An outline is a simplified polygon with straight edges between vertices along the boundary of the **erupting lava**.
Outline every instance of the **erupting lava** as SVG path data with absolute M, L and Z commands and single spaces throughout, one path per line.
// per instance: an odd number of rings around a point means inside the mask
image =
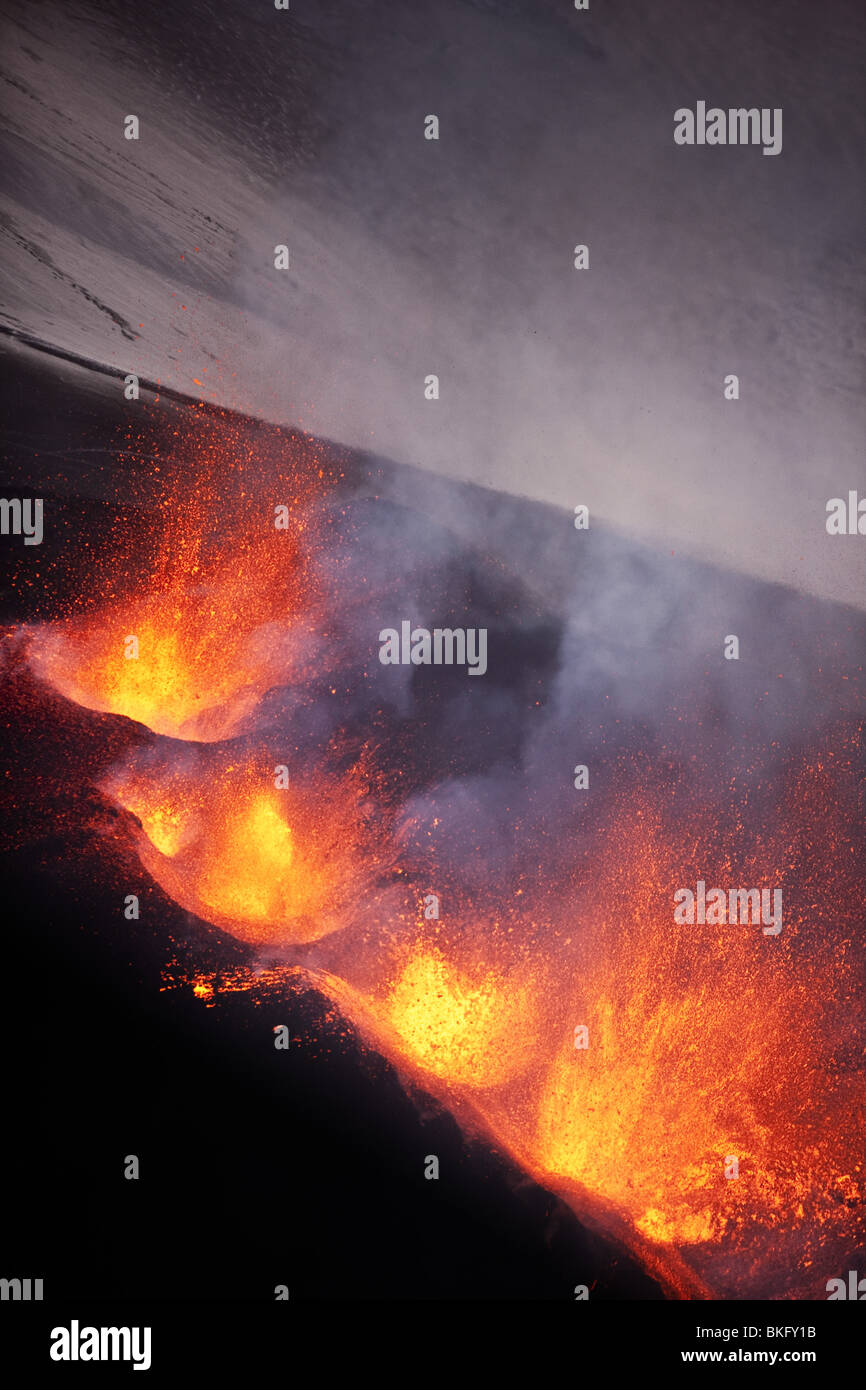
M 144 559 L 131 553 L 129 538 L 119 529 L 115 548 L 126 557 L 118 572 L 128 592 L 115 593 L 119 575 L 107 575 L 99 607 L 90 611 L 82 602 L 65 621 L 34 628 L 30 635 L 30 660 L 37 675 L 76 703 L 95 710 L 126 716 L 163 735 L 212 743 L 238 734 L 268 688 L 297 678 L 303 669 L 309 635 L 308 616 L 314 593 L 302 546 L 307 521 L 304 509 L 320 484 L 276 477 L 258 490 L 244 483 L 243 459 L 223 462 L 232 442 L 203 423 L 187 471 L 181 468 L 168 474 L 151 529 L 152 554 Z M 280 528 L 272 497 L 292 499 L 292 526 Z
M 532 1062 L 537 1046 L 538 1006 L 530 979 L 505 975 L 488 964 L 466 970 L 449 961 L 440 949 L 417 945 L 391 984 L 384 1007 L 384 1016 L 396 1036 L 401 1051 L 422 1069 L 450 1086 L 484 1089 L 502 1084 L 525 1072 Z
M 147 602 L 118 606 L 87 620 L 71 620 L 58 629 L 40 629 L 33 636 L 32 663 L 36 673 L 73 701 L 88 708 L 129 717 L 162 734 L 208 742 L 221 740 L 238 732 L 266 690 L 289 675 L 290 663 L 278 630 L 270 634 L 262 630 L 278 609 L 276 602 L 263 603 L 258 581 L 239 577 L 226 584 L 217 576 L 211 583 L 192 590 L 170 586 Z M 131 635 L 138 641 L 136 657 L 126 658 L 125 643 Z
M 347 769 L 334 744 L 297 762 L 285 787 L 273 776 L 285 750 L 211 745 L 238 733 L 268 688 L 303 674 L 304 627 L 313 600 L 298 536 L 276 535 L 266 508 L 242 489 L 231 532 L 213 540 L 210 517 L 216 489 L 198 484 L 178 523 L 166 521 L 149 578 L 129 598 L 107 590 L 98 609 L 32 632 L 31 660 L 38 674 L 81 705 L 134 718 L 157 732 L 212 746 L 152 747 L 104 780 L 103 787 L 129 815 L 123 822 L 144 868 L 181 907 L 256 948 L 317 944 L 294 974 L 326 992 L 367 1042 L 452 1108 L 466 1126 L 509 1152 L 540 1182 L 561 1192 L 581 1215 L 636 1250 L 669 1292 L 683 1296 L 796 1297 L 838 1269 L 857 1240 L 866 1187 L 857 1141 L 864 1119 L 863 1048 L 850 955 L 855 923 L 843 914 L 860 900 L 851 832 L 840 809 L 841 747 L 786 788 L 760 835 L 684 804 L 666 821 L 658 807 L 673 789 L 624 769 L 621 797 L 574 870 L 564 832 L 519 827 L 521 893 L 498 904 L 494 884 L 476 912 L 465 901 L 434 929 L 405 906 L 384 912 L 378 882 L 397 860 L 399 840 L 359 761 Z M 785 928 L 779 937 L 745 925 L 687 927 L 674 923 L 674 891 L 703 877 L 712 884 L 785 886 Z M 220 984 L 195 978 L 196 995 L 213 1008 Z M 400 886 L 414 892 L 411 867 L 399 866 Z M 137 656 L 123 653 L 128 636 L 137 637 Z M 256 972 L 233 988 L 258 988 Z M 460 883 L 459 863 L 442 873 Z
M 141 823 L 135 842 L 142 864 L 178 904 L 247 943 L 277 945 L 313 941 L 346 926 L 351 920 L 361 862 L 367 875 L 376 863 L 378 850 L 373 834 L 365 830 L 364 787 L 358 771 L 332 781 L 296 779 L 277 790 L 272 769 L 246 754 L 229 760 L 204 754 L 184 765 L 169 757 L 162 767 L 146 760 L 137 768 L 114 774 L 105 789 Z
M 852 940 L 838 921 L 825 855 L 839 851 L 838 827 L 825 818 L 821 841 L 812 832 L 815 805 L 832 803 L 831 786 L 822 774 L 807 770 L 790 790 L 795 812 L 781 819 L 775 841 L 731 862 L 709 819 L 695 818 L 691 830 L 716 880 L 751 881 L 763 856 L 795 873 L 784 939 L 778 941 L 749 926 L 684 928 L 673 923 L 673 886 L 683 877 L 682 838 L 663 825 L 644 789 L 635 786 L 607 825 L 587 878 L 572 885 L 573 896 L 547 893 L 547 927 L 513 915 L 504 930 L 480 919 L 452 929 L 405 925 L 409 943 L 384 952 L 372 966 L 341 938 L 323 944 L 328 967 L 306 975 L 350 1018 L 369 1043 L 450 1106 L 466 1126 L 509 1152 L 541 1183 L 560 1192 L 586 1221 L 629 1245 L 670 1292 L 685 1297 L 802 1297 L 825 1266 L 831 1271 L 857 1241 L 866 1193 L 866 1171 L 857 1143 L 866 1119 L 866 1094 L 853 1021 L 839 1044 L 834 1010 L 853 1005 L 856 983 L 848 958 Z M 588 1029 L 588 1047 L 576 1046 L 577 1027 Z M 837 926 L 833 934 L 820 931 L 825 918 Z

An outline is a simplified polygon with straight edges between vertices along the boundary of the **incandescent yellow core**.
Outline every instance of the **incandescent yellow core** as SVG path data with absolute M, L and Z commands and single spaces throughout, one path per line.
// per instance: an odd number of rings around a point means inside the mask
M 526 989 L 510 986 L 507 980 L 492 970 L 470 976 L 450 964 L 438 950 L 418 948 L 393 984 L 386 1002 L 386 1015 L 414 1062 L 445 1081 L 480 1088 L 499 1084 L 525 1070 L 535 1041 L 535 1009 Z
M 198 885 L 199 897 L 207 907 L 216 908 L 223 914 L 246 920 L 280 919 L 290 915 L 293 902 L 298 896 L 293 880 L 294 847 L 292 833 L 268 793 L 263 793 L 249 805 L 230 812 L 218 830 L 216 851 Z
M 271 772 L 241 760 L 206 773 L 201 766 L 164 773 L 145 769 L 118 777 L 111 785 L 112 796 L 140 821 L 143 833 L 137 848 L 143 864 L 172 897 L 184 907 L 243 940 L 258 942 L 315 940 L 341 927 L 351 901 L 357 852 L 355 833 L 357 805 L 351 784 L 343 784 L 324 801 L 295 786 L 276 789 Z
M 86 707 L 131 718 L 162 734 L 214 741 L 234 733 L 274 674 L 262 659 L 255 660 L 246 650 L 246 638 L 235 613 L 225 615 L 224 631 L 201 636 L 202 617 L 187 603 L 156 620 L 132 611 L 126 616 L 124 629 L 111 625 L 85 632 L 42 631 L 34 638 L 32 662 L 39 673 L 69 698 Z M 137 636 L 138 656 L 129 659 L 124 655 L 124 633 Z

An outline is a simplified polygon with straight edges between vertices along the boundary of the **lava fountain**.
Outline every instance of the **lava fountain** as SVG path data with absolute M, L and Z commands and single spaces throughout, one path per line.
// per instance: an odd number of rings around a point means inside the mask
M 861 1239 L 866 1180 L 860 1142 L 866 1116 L 862 1024 L 853 954 L 855 923 L 840 916 L 840 901 L 853 902 L 853 864 L 844 864 L 844 816 L 825 817 L 816 837 L 813 816 L 842 785 L 828 770 L 808 766 L 793 778 L 771 842 L 748 840 L 735 858 L 707 812 L 691 818 L 688 838 L 666 826 L 648 787 L 635 784 L 600 829 L 588 872 L 495 921 L 461 907 L 459 927 L 406 916 L 401 931 L 362 951 L 341 936 L 321 944 L 322 968 L 306 968 L 303 977 L 336 1002 L 370 1046 L 389 1058 L 412 1083 L 439 1097 L 471 1132 L 511 1155 L 540 1183 L 559 1192 L 586 1222 L 629 1247 L 674 1297 L 807 1297 Z M 673 921 L 674 887 L 690 875 L 694 853 L 719 882 L 760 882 L 769 862 L 784 869 L 789 901 L 782 940 L 750 924 L 684 928 Z
M 383 871 L 389 854 L 379 815 L 371 805 L 361 759 L 347 770 L 325 774 L 321 768 L 290 774 L 286 764 L 269 766 L 263 756 L 233 746 L 230 755 L 220 750 L 152 751 L 110 775 L 102 788 L 134 818 L 132 834 L 141 864 L 178 904 L 238 939 L 258 946 L 310 942 L 346 927 L 353 921 L 359 877 Z
M 117 568 L 81 594 L 66 619 L 34 627 L 30 633 L 30 663 L 36 675 L 80 706 L 137 720 L 159 734 L 213 743 L 240 733 L 266 690 L 301 676 L 308 650 L 315 588 L 306 564 L 310 503 L 321 490 L 323 470 L 300 469 L 288 448 L 264 484 L 248 446 L 223 423 L 199 420 L 197 432 L 185 439 L 182 460 L 167 461 L 159 471 L 158 497 L 149 510 L 147 555 L 134 553 L 132 535 L 138 525 L 118 523 L 113 548 L 119 558 Z M 96 608 L 89 603 L 95 591 L 100 596 Z
M 520 893 L 498 904 L 496 881 L 461 892 L 461 862 L 439 866 L 456 888 L 447 921 L 428 921 L 417 909 L 424 888 L 402 858 L 394 811 L 400 796 L 384 791 L 382 748 L 347 757 L 335 730 L 302 753 L 288 735 L 256 729 L 255 712 L 272 686 L 305 679 L 305 654 L 319 599 L 305 563 L 316 475 L 281 477 L 266 496 L 241 466 L 225 468 L 199 461 L 192 486 L 165 488 L 153 562 L 123 585 L 109 577 L 94 606 L 30 631 L 31 664 L 41 678 L 81 706 L 131 718 L 164 736 L 116 767 L 101 786 L 123 811 L 121 832 L 146 871 L 181 907 L 263 954 L 277 948 L 289 969 L 333 1000 L 367 1044 L 452 1110 L 469 1131 L 507 1152 L 535 1179 L 562 1194 L 584 1220 L 636 1251 L 671 1295 L 683 1297 L 810 1297 L 860 1240 L 866 1183 L 858 1140 L 864 1117 L 862 1004 L 858 1002 L 854 907 L 861 899 L 850 819 L 843 810 L 852 779 L 846 738 L 792 774 L 768 814 L 721 826 L 715 812 L 680 801 L 667 819 L 661 808 L 675 793 L 658 770 L 677 761 L 666 753 L 651 780 L 628 764 L 575 869 L 566 828 L 519 826 Z M 699 880 L 767 889 L 782 881 L 787 905 L 782 935 L 770 937 L 753 925 L 683 926 L 673 920 L 674 892 Z M 222 477 L 232 479 L 231 523 L 215 528 Z M 294 506 L 292 530 L 281 534 L 273 519 L 283 496 Z M 212 1007 L 216 987 L 195 982 L 196 995 Z M 484 856 L 483 831 L 465 855 Z

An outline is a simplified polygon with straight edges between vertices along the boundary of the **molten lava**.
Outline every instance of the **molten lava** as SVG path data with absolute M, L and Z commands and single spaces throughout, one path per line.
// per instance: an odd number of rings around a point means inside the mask
M 143 760 L 139 767 L 118 772 L 106 782 L 106 791 L 141 824 L 135 843 L 143 866 L 180 905 L 245 942 L 276 945 L 316 940 L 350 923 L 362 857 L 367 873 L 377 861 L 378 850 L 373 835 L 364 833 L 364 786 L 357 772 L 312 784 L 302 777 L 277 790 L 274 768 L 251 756 L 229 760 L 202 754 L 198 760 L 179 765 L 167 754 L 165 763 Z
M 237 733 L 269 687 L 289 678 L 294 663 L 285 636 L 276 629 L 276 616 L 286 610 L 277 593 L 263 590 L 261 567 L 251 577 L 228 575 L 225 582 L 212 574 L 210 584 L 189 586 L 169 582 L 146 603 L 118 604 L 86 620 L 70 620 L 59 627 L 36 630 L 32 646 L 32 664 L 37 674 L 73 701 L 88 708 L 129 717 L 162 734 L 208 742 L 221 740 Z M 127 656 L 127 638 L 137 639 L 135 656 Z M 270 635 L 264 627 L 269 622 L 275 625 Z
M 201 422 L 199 435 L 186 443 L 193 457 L 166 472 L 150 526 L 148 555 L 133 554 L 128 534 L 119 527 L 114 547 L 123 558 L 117 572 L 96 580 L 97 607 L 90 607 L 91 593 L 83 593 L 67 619 L 31 630 L 31 663 L 37 675 L 79 705 L 137 720 L 159 734 L 212 743 L 238 734 L 268 688 L 297 679 L 304 666 L 314 590 L 303 547 L 308 521 L 305 507 L 321 486 L 318 479 L 276 476 L 258 488 L 247 482 L 242 459 L 231 455 L 232 439 Z M 289 497 L 282 517 L 274 502 Z
M 382 1007 L 384 1016 L 396 1036 L 402 1051 L 421 1069 L 451 1086 L 481 1089 L 501 1085 L 528 1070 L 537 1048 L 538 1007 L 530 980 L 506 976 L 487 965 L 466 970 L 449 961 L 440 949 L 417 945 L 390 986 Z
M 230 526 L 218 532 L 219 490 L 205 472 L 192 490 L 167 489 L 154 558 L 128 593 L 108 581 L 97 606 L 31 632 L 31 662 L 39 675 L 78 704 L 137 720 L 154 731 L 209 746 L 151 747 L 104 780 L 142 865 L 175 903 L 255 948 L 304 946 L 304 979 L 327 993 L 370 1044 L 451 1107 L 468 1129 L 512 1154 L 538 1181 L 561 1192 L 580 1214 L 638 1252 L 669 1291 L 682 1296 L 808 1297 L 818 1271 L 838 1272 L 858 1237 L 866 1192 L 859 1139 L 864 1117 L 863 1046 L 851 959 L 852 905 L 862 900 L 850 827 L 844 818 L 839 748 L 789 783 L 768 815 L 721 829 L 713 815 L 683 802 L 667 821 L 660 808 L 675 789 L 623 767 L 620 800 L 593 827 L 591 852 L 571 853 L 567 829 L 515 827 L 524 888 L 502 903 L 493 876 L 478 905 L 454 892 L 449 920 L 434 928 L 380 893 L 383 877 L 415 887 L 382 801 L 362 768 L 327 746 L 294 765 L 283 747 L 212 746 L 243 731 L 263 695 L 276 684 L 300 679 L 315 596 L 305 567 L 303 491 L 281 485 L 298 510 L 291 536 L 274 529 L 272 497 L 242 486 L 232 502 Z M 749 926 L 682 926 L 674 921 L 674 892 L 701 879 L 731 888 L 785 886 L 785 926 L 778 937 Z M 193 977 L 195 995 L 211 1008 L 223 988 L 260 988 L 260 975 Z M 440 880 L 460 881 L 460 863 L 440 866 Z M 274 775 L 287 762 L 288 786 Z
M 539 1182 L 560 1192 L 585 1220 L 629 1245 L 670 1292 L 681 1296 L 802 1297 L 824 1265 L 839 1261 L 857 1239 L 866 1193 L 866 1174 L 858 1145 L 866 1114 L 861 1045 L 834 1042 L 834 1008 L 852 1006 L 851 938 L 839 921 L 826 861 L 840 850 L 839 829 L 825 813 L 821 838 L 813 834 L 813 808 L 828 801 L 829 785 L 812 769 L 790 788 L 794 812 L 781 812 L 773 842 L 750 846 L 735 861 L 709 817 L 694 816 L 688 843 L 716 882 L 758 882 L 761 862 L 786 866 L 789 908 L 779 940 L 749 926 L 683 927 L 673 923 L 673 888 L 690 877 L 681 834 L 665 824 L 646 788 L 634 787 L 601 833 L 588 875 L 575 876 L 566 893 L 547 893 L 547 921 L 514 912 L 503 930 L 480 918 L 449 930 L 406 919 L 398 935 L 364 951 L 343 936 L 321 944 L 324 968 L 306 972 L 308 979 L 336 1002 L 367 1040 L 412 1079 L 443 1099 L 467 1127 L 512 1154 Z M 577 1032 L 585 1028 L 588 1046 L 576 1045 Z M 824 919 L 835 924 L 835 935 L 821 930 Z

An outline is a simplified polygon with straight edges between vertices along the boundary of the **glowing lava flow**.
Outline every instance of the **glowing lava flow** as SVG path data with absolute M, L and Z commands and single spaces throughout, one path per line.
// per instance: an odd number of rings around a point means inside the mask
M 539 1010 L 533 987 L 525 972 L 500 973 L 489 964 L 467 970 L 448 960 L 439 948 L 425 948 L 419 944 L 413 949 L 391 985 L 382 1013 L 394 1034 L 401 1052 L 411 1057 L 420 1069 L 451 1086 L 475 1090 L 501 1085 L 526 1071 L 536 1054 Z
M 277 945 L 314 941 L 344 927 L 352 920 L 361 858 L 367 875 L 375 868 L 380 850 L 374 835 L 365 831 L 364 786 L 358 769 L 344 776 L 310 782 L 301 776 L 276 789 L 273 768 L 248 755 L 230 758 L 201 754 L 185 764 L 168 755 L 164 765 L 152 759 L 111 776 L 105 785 L 111 796 L 137 819 L 136 848 L 143 865 L 178 904 L 247 943 Z
M 129 717 L 163 734 L 209 742 L 221 740 L 239 731 L 267 688 L 288 679 L 292 666 L 279 632 L 269 636 L 260 629 L 273 617 L 278 605 L 261 603 L 261 589 L 248 579 L 234 578 L 230 585 L 212 577 L 212 585 L 175 586 L 170 582 L 147 603 L 120 604 L 90 620 L 70 620 L 58 629 L 41 629 L 34 634 L 31 660 L 36 673 L 73 701 L 88 708 Z M 128 638 L 135 637 L 138 646 L 132 659 L 125 654 Z M 250 623 L 260 630 L 254 634 L 246 624 Z
M 544 1184 L 559 1188 L 585 1218 L 619 1230 L 668 1286 L 692 1297 L 703 1285 L 734 1295 L 759 1286 L 762 1296 L 792 1296 L 806 1286 L 823 1253 L 856 1241 L 866 1196 L 866 1171 L 859 1146 L 866 1118 L 861 1047 L 836 1042 L 834 1009 L 844 1008 L 846 1035 L 859 1015 L 848 957 L 852 941 L 832 898 L 825 906 L 834 933 L 820 936 L 821 896 L 834 881 L 833 863 L 840 850 L 839 826 L 828 813 L 835 789 L 819 774 L 807 771 L 790 790 L 795 813 L 781 814 L 772 842 L 734 865 L 708 824 L 691 827 L 719 882 L 748 882 L 770 862 L 791 875 L 786 939 L 777 943 L 750 926 L 683 928 L 672 922 L 673 888 L 681 878 L 682 837 L 670 834 L 637 786 L 601 837 L 603 845 L 576 907 L 550 899 L 550 927 L 530 948 L 541 960 L 519 990 L 503 972 L 490 972 L 480 1005 L 469 1009 L 437 947 L 396 972 L 373 1008 L 405 1065 L 435 1078 L 469 1089 L 476 1122 Z M 824 805 L 821 838 L 815 838 L 813 812 Z M 574 1029 L 586 1027 L 589 1046 L 576 1046 Z
M 622 802 L 596 830 L 581 873 L 568 871 L 567 831 L 520 835 L 522 896 L 497 905 L 493 882 L 479 911 L 464 903 L 434 928 L 405 908 L 383 913 L 378 881 L 395 867 L 397 840 L 358 763 L 349 771 L 329 746 L 313 767 L 291 767 L 288 786 L 274 780 L 285 754 L 250 750 L 153 748 L 105 780 L 143 867 L 181 907 L 255 948 L 309 945 L 305 978 L 325 991 L 366 1040 L 416 1083 L 443 1099 L 467 1128 L 506 1150 L 539 1182 L 562 1193 L 581 1216 L 636 1251 L 668 1291 L 682 1296 L 813 1297 L 816 1278 L 839 1272 L 858 1238 L 866 1191 L 859 1139 L 864 1120 L 863 1041 L 850 960 L 859 892 L 853 848 L 829 762 L 804 772 L 770 813 L 761 838 L 739 823 L 725 835 L 699 810 L 666 824 L 659 809 L 667 790 L 624 771 Z M 128 598 L 106 593 L 99 609 L 31 632 L 33 666 L 41 677 L 83 706 L 135 718 L 155 731 L 209 744 L 236 735 L 267 689 L 303 672 L 304 618 L 312 601 L 297 536 L 279 535 L 258 496 L 233 509 L 232 534 L 210 542 L 215 489 L 197 484 L 179 521 L 168 517 L 160 536 L 156 563 Z M 785 927 L 777 938 L 748 926 L 681 926 L 673 920 L 673 893 L 700 877 L 727 886 L 785 884 Z M 197 982 L 197 996 L 212 1007 L 217 986 Z M 576 1030 L 586 1029 L 588 1047 L 575 1046 Z M 137 637 L 137 655 L 123 651 L 129 636 Z
M 823 877 L 841 842 L 826 810 L 820 840 L 813 835 L 812 810 L 832 789 L 808 772 L 791 795 L 800 813 L 781 817 L 774 839 L 733 864 L 708 821 L 691 827 L 715 881 L 758 882 L 764 860 L 786 868 L 790 903 L 780 941 L 748 926 L 685 928 L 673 922 L 673 889 L 683 874 L 682 837 L 667 830 L 638 787 L 605 827 L 588 877 L 569 894 L 548 895 L 546 926 L 514 915 L 504 923 L 462 920 L 460 927 L 407 922 L 374 956 L 340 937 L 322 943 L 323 968 L 306 972 L 378 1052 L 451 1108 L 466 1128 L 507 1151 L 541 1183 L 561 1193 L 585 1221 L 628 1245 L 669 1292 L 682 1297 L 804 1297 L 855 1246 L 861 1226 L 866 1183 L 859 1141 L 866 1118 L 866 1101 L 849 954 L 851 938 L 837 918 L 835 935 L 823 934 Z M 587 1028 L 588 1047 L 575 1046 L 575 1028 Z M 846 1017 L 840 1045 L 836 1010 Z
M 95 581 L 100 606 L 90 610 L 82 600 L 66 620 L 30 629 L 30 662 L 36 674 L 74 702 L 91 709 L 130 717 L 160 734 L 210 743 L 238 734 L 267 689 L 296 678 L 303 669 L 309 633 L 305 622 L 313 595 L 302 546 L 306 523 L 304 507 L 320 484 L 276 477 L 265 487 L 245 486 L 242 464 L 232 457 L 233 438 L 201 424 L 202 436 L 188 444 L 196 456 L 167 474 L 151 527 L 152 554 L 144 558 L 129 553 L 126 532 L 117 534 L 118 571 Z M 292 499 L 291 531 L 271 500 Z

